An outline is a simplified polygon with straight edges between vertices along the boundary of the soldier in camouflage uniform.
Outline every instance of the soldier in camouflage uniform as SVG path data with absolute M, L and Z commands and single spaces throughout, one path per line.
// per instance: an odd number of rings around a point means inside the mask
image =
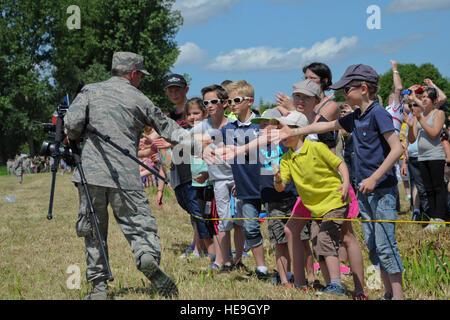
M 130 52 L 117 52 L 113 54 L 111 78 L 105 81 L 84 86 L 71 105 L 64 119 L 66 132 L 71 140 L 84 139 L 81 161 L 96 215 L 99 221 L 99 228 L 104 240 L 107 236 L 108 217 L 107 206 L 111 205 L 114 215 L 131 247 L 137 268 L 152 282 L 158 293 L 166 297 L 177 296 L 178 290 L 173 280 L 159 268 L 160 258 L 160 242 L 157 233 L 157 223 L 150 210 L 149 203 L 141 182 L 138 164 L 93 134 L 85 130 L 87 122 L 101 133 L 110 137 L 113 142 L 137 155 L 139 139 L 145 126 L 151 126 L 164 138 L 174 144 L 188 145 L 192 154 L 201 154 L 202 145 L 191 138 L 190 134 L 164 115 L 142 92 L 137 89 L 143 74 L 150 74 L 145 70 L 143 57 Z M 80 204 L 79 216 L 76 225 L 77 235 L 85 238 L 87 267 L 86 276 L 88 282 L 93 282 L 93 291 L 86 299 L 106 299 L 108 290 L 106 280 L 108 276 L 104 258 L 101 254 L 99 244 L 91 227 L 86 196 L 81 186 L 79 173 L 76 169 L 72 180 L 78 185 Z
M 23 180 L 23 160 L 20 154 L 16 154 L 14 163 L 13 164 L 14 173 L 17 177 L 19 184 L 22 184 Z

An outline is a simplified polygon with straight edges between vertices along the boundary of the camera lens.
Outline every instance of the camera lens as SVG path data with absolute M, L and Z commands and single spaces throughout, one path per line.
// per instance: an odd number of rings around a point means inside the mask
M 55 144 L 48 141 L 44 141 L 41 147 L 40 151 L 40 155 L 45 156 L 51 156 L 53 153 L 55 146 Z

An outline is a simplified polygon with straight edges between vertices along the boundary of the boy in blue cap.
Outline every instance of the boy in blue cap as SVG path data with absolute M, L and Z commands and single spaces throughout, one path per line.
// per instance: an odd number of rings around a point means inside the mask
M 393 126 L 392 118 L 389 114 L 377 101 L 378 80 L 379 76 L 373 68 L 362 64 L 349 66 L 341 79 L 330 88 L 336 90 L 342 89 L 348 105 L 359 106 L 354 112 L 333 122 L 318 122 L 302 128 L 292 129 L 286 126 L 280 130 L 280 140 L 295 135 L 305 135 L 313 133 L 321 133 L 340 129 L 344 129 L 353 134 L 356 157 L 355 164 L 358 169 L 357 174 L 357 180 L 359 188 L 358 201 L 361 215 L 364 220 L 397 220 L 397 214 L 396 208 L 397 180 L 393 167 L 400 157 L 403 151 L 401 144 Z M 395 223 L 385 222 L 363 222 L 363 229 L 370 260 L 376 266 L 380 266 L 381 274 L 385 288 L 384 299 L 403 299 L 402 275 L 403 267 L 395 236 Z

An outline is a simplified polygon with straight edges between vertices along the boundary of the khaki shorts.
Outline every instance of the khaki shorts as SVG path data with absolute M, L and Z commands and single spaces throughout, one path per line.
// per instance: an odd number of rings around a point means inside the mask
M 311 227 L 311 238 L 314 254 L 317 260 L 322 260 L 320 259 L 326 256 L 338 256 L 338 252 L 341 236 L 341 229 L 344 222 L 343 220 L 313 220 Z M 325 214 L 322 218 L 333 219 L 331 218 L 344 219 L 347 217 L 349 206 L 347 205 L 342 207 L 332 210 Z
M 283 201 L 281 202 L 275 202 L 265 203 L 265 207 L 269 212 L 269 217 L 279 217 L 284 218 L 291 217 L 292 213 L 293 206 L 297 202 L 297 197 Z M 268 219 L 268 225 L 269 237 L 270 243 L 277 244 L 286 244 L 287 240 L 285 235 L 284 228 L 289 219 Z M 302 230 L 300 234 L 300 240 L 310 240 L 310 235 L 311 221 L 308 221 L 304 228 Z
M 215 198 L 218 217 L 226 220 L 219 220 L 218 227 L 219 232 L 231 231 L 236 224 L 243 227 L 243 219 L 231 220 L 233 214 L 234 214 L 234 218 L 242 218 L 242 201 L 234 197 L 234 204 L 235 212 L 233 213 L 231 211 L 231 206 L 230 206 L 232 198 L 231 191 L 234 184 L 234 180 L 217 180 L 213 182 L 214 188 L 214 194 Z
M 282 218 L 280 219 L 268 219 L 268 227 L 270 243 L 277 244 L 284 244 L 288 242 L 285 235 L 284 228 L 288 220 L 291 215 L 292 209 L 296 201 L 296 197 L 288 199 L 284 199 L 284 201 L 276 202 L 269 202 L 264 205 L 266 209 L 270 218 Z

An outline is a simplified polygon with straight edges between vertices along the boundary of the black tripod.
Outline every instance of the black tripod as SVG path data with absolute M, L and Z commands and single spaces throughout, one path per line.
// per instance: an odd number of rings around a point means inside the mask
M 95 233 L 100 245 L 100 250 L 104 258 L 108 274 L 108 280 L 113 281 L 114 279 L 111 272 L 108 257 L 105 248 L 106 244 L 102 238 L 98 224 L 98 220 L 94 210 L 91 198 L 89 194 L 88 186 L 81 163 L 81 153 L 77 145 L 74 141 L 70 141 L 69 147 L 60 146 L 65 137 L 63 133 L 63 119 L 67 109 L 67 105 L 60 105 L 57 109 L 57 118 L 55 128 L 55 143 L 44 142 L 41 150 L 41 154 L 48 154 L 50 150 L 53 163 L 51 167 L 52 177 L 49 207 L 47 219 L 52 220 L 52 212 L 55 186 L 56 176 L 59 160 L 62 156 L 67 161 L 75 165 L 79 172 L 81 184 L 83 188 L 88 204 L 91 223 L 93 226 Z M 89 123 L 86 128 L 89 132 L 93 133 L 133 160 L 167 184 L 168 180 L 163 177 L 154 169 L 148 166 L 129 153 L 129 150 L 121 147 L 112 141 L 109 136 L 105 136 L 92 126 Z
M 56 176 L 59 160 L 61 157 L 67 161 L 75 164 L 79 172 L 82 186 L 85 193 L 88 204 L 91 223 L 94 227 L 95 234 L 100 244 L 100 250 L 104 258 L 108 274 L 108 280 L 113 281 L 114 279 L 112 275 L 107 254 L 105 248 L 106 243 L 104 241 L 101 235 L 98 224 L 98 220 L 94 210 L 91 198 L 88 190 L 87 183 L 81 163 L 81 159 L 79 150 L 75 142 L 70 141 L 69 147 L 61 147 L 61 143 L 65 137 L 63 133 L 63 119 L 68 107 L 64 105 L 59 105 L 57 109 L 57 114 L 55 134 L 55 142 L 53 143 L 44 142 L 43 146 L 41 150 L 41 154 L 46 154 L 50 149 L 53 162 L 51 168 L 52 176 L 51 189 L 47 219 L 51 220 L 53 218 L 52 213 Z
M 101 235 L 99 228 L 96 214 L 95 214 L 91 198 L 90 197 L 83 169 L 82 169 L 80 153 L 76 144 L 77 143 L 70 141 L 70 147 L 73 152 L 73 158 L 76 166 L 78 170 L 80 176 L 81 184 L 85 193 L 88 204 L 91 222 L 94 227 L 95 233 L 100 245 L 100 249 L 103 256 L 105 260 L 105 264 L 107 269 L 108 275 L 108 280 L 113 281 L 114 279 L 111 272 L 110 268 L 109 261 L 105 248 L 106 243 L 104 241 Z

